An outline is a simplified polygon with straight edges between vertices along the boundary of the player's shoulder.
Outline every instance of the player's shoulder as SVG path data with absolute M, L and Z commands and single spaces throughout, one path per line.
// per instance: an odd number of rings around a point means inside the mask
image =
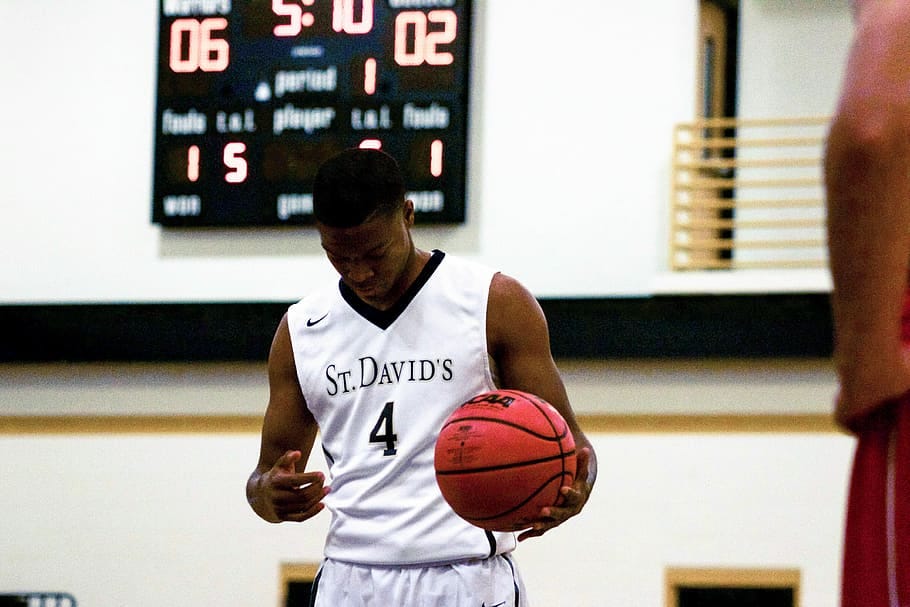
M 340 293 L 337 281 L 332 284 L 317 288 L 308 293 L 299 300 L 288 307 L 285 316 L 292 333 L 303 323 L 308 327 L 314 327 L 336 304 L 336 300 L 340 299 Z
M 492 278 L 490 286 L 490 293 L 491 299 L 502 300 L 506 302 L 523 302 L 536 301 L 528 288 L 523 283 L 513 276 L 500 272 L 496 272 Z
M 490 266 L 480 261 L 470 258 L 434 250 L 433 255 L 437 260 L 435 272 L 450 282 L 468 287 L 479 283 L 488 284 L 492 279 L 496 271 Z
M 518 332 L 529 331 L 532 327 L 546 324 L 544 313 L 537 299 L 527 287 L 517 279 L 507 274 L 497 272 L 490 284 L 487 309 L 488 329 L 493 331 L 492 338 L 501 333 L 508 334 Z

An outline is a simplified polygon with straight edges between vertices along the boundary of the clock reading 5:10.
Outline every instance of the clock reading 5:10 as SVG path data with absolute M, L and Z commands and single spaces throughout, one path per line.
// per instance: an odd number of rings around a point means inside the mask
M 438 47 L 453 42 L 457 35 L 457 16 L 452 10 L 433 10 L 426 13 L 419 11 L 403 11 L 396 16 L 394 27 L 394 59 L 399 66 L 448 65 L 454 61 L 453 54 Z M 226 70 L 230 63 L 230 46 L 228 41 L 215 35 L 225 30 L 229 24 L 225 17 L 212 17 L 199 20 L 191 18 L 176 19 L 170 27 L 169 66 L 174 73 L 219 72 Z M 356 35 L 369 33 L 373 26 L 373 0 L 362 0 L 360 15 L 354 15 L 354 0 L 333 0 L 333 28 L 336 32 Z M 304 11 L 303 5 L 311 6 L 316 0 L 302 0 L 302 4 L 288 4 L 286 0 L 272 0 L 272 11 L 278 16 L 287 18 L 287 22 L 276 25 L 273 30 L 275 37 L 290 37 L 299 35 L 304 28 L 313 24 L 313 15 Z M 430 31 L 430 24 L 442 25 L 442 29 Z

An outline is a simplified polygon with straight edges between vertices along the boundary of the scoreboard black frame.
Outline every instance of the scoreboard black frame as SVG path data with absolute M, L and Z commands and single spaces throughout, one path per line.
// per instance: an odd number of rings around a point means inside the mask
M 420 223 L 461 223 L 465 222 L 469 104 L 471 0 L 160 0 L 152 221 L 165 227 L 270 226 L 312 224 L 312 182 L 320 162 L 347 147 L 375 147 L 398 159 Z

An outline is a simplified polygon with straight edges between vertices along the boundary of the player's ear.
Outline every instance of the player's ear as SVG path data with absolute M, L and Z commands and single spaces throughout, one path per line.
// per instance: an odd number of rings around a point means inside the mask
M 406 226 L 409 228 L 413 227 L 415 223 L 415 212 L 414 205 L 413 201 L 409 199 L 405 199 L 403 207 L 403 216 Z

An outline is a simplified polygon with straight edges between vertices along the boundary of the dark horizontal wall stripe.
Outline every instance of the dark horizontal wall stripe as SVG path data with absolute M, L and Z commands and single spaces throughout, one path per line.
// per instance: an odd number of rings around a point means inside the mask
M 831 321 L 827 294 L 770 294 L 733 296 L 666 296 L 639 298 L 541 299 L 541 304 L 549 320 L 553 353 L 558 358 L 662 358 L 825 357 L 831 353 Z M 107 361 L 265 361 L 274 331 L 288 303 L 145 303 L 141 304 L 82 304 L 0 305 L 0 362 Z
M 552 348 L 555 356 L 573 358 L 699 358 L 710 357 L 733 358 L 774 357 L 827 357 L 832 351 L 832 329 L 828 294 L 766 294 L 760 295 L 713 296 L 664 296 L 648 298 L 567 299 L 542 300 L 541 304 L 549 320 Z
M 0 361 L 197 361 L 232 360 L 265 360 L 276 325 L 287 308 L 286 304 L 260 303 L 204 303 L 184 304 L 163 303 L 159 304 L 78 304 L 22 306 L 0 306 L 0 325 L 4 334 L 0 344 Z

